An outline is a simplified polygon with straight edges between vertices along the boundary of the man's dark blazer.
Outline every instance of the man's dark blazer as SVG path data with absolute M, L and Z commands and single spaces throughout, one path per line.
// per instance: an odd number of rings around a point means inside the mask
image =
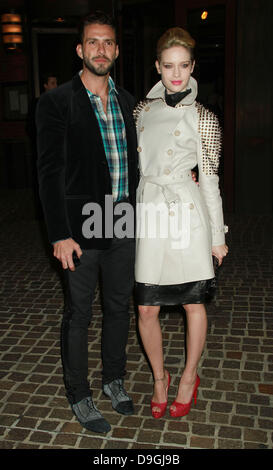
M 104 218 L 105 195 L 112 195 L 111 180 L 102 139 L 98 123 L 87 93 L 78 73 L 72 80 L 42 95 L 39 101 L 36 114 L 38 154 L 38 172 L 40 192 L 50 242 L 72 237 L 83 249 L 94 248 L 103 249 L 108 247 L 111 239 L 105 238 L 85 238 L 82 233 L 82 225 L 87 216 L 82 216 L 82 209 L 85 203 L 90 202 L 98 203 L 102 209 Z M 131 204 L 135 207 L 135 196 L 137 181 L 137 142 L 135 125 L 132 114 L 135 103 L 134 98 L 124 89 L 117 87 L 117 96 L 122 112 L 126 129 L 128 160 L 129 188 L 129 196 Z

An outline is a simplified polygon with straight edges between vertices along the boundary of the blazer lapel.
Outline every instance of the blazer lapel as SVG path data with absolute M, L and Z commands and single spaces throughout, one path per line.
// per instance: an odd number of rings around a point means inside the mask
M 95 133 L 98 137 L 98 141 L 102 150 L 98 154 L 102 156 L 102 159 L 106 161 L 106 156 L 103 142 L 98 121 L 85 88 L 80 78 L 79 73 L 73 77 L 72 82 L 72 87 L 74 98 L 72 98 L 71 109 L 71 115 L 73 120 L 73 105 L 77 106 L 79 109 L 82 121 L 83 119 L 87 125 L 90 129 L 90 133 Z M 86 142 L 88 142 L 88 134 L 86 137 Z
M 126 97 L 123 95 L 122 90 L 119 89 L 117 95 L 118 101 L 123 115 L 126 131 L 127 142 L 128 152 L 128 158 L 130 161 L 133 157 L 134 153 L 132 150 L 137 148 L 136 139 L 135 137 L 136 135 L 135 123 L 133 117 L 132 111 L 128 102 L 127 101 Z

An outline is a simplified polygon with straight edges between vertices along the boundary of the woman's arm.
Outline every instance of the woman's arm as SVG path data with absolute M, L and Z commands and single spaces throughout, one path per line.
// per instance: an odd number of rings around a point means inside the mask
M 199 174 L 199 186 L 208 211 L 210 225 L 211 229 L 213 253 L 218 259 L 220 263 L 227 252 L 227 247 L 225 244 L 225 235 L 227 228 L 224 224 L 222 201 L 219 188 L 219 182 L 218 171 L 221 148 L 221 131 L 217 117 L 201 105 L 197 105 L 199 117 L 199 124 L 198 128 L 199 136 L 198 162 Z

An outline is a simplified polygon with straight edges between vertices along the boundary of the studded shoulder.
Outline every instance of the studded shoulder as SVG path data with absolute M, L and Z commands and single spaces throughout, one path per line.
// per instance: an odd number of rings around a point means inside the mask
M 222 133 L 217 116 L 212 112 L 206 108 L 200 103 L 196 102 L 196 107 L 198 114 L 199 119 L 198 122 L 198 131 L 201 138 L 202 146 L 202 171 L 207 175 L 214 175 L 218 173 L 219 163 L 219 158 L 221 153 L 222 139 Z
M 154 101 L 150 99 L 145 99 L 147 100 L 143 100 L 138 103 L 133 112 L 133 116 L 137 127 L 139 117 L 142 111 L 143 110 L 144 110 L 151 101 Z

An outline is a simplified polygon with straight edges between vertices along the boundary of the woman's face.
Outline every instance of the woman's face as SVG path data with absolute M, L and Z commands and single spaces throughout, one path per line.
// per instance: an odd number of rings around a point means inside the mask
M 192 62 L 189 51 L 183 46 L 173 46 L 173 47 L 163 50 L 160 62 L 157 60 L 155 65 L 159 74 L 161 74 L 161 79 L 169 94 L 180 92 L 186 89 L 192 72 L 194 68 L 195 62 Z

